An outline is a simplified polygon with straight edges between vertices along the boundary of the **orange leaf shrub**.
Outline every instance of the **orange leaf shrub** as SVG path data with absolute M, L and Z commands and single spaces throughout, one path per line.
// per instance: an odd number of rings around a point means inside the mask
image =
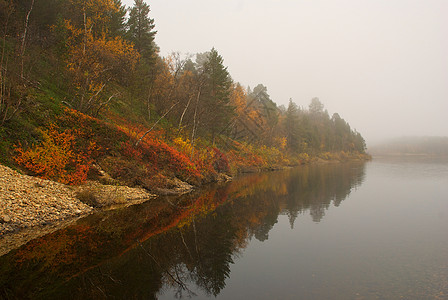
M 187 181 L 195 181 L 200 180 L 201 176 L 195 165 L 191 162 L 189 158 L 182 153 L 171 147 L 164 142 L 157 139 L 150 139 L 146 138 L 139 146 L 142 151 L 143 159 L 155 165 L 161 169 L 166 169 L 172 172 L 181 179 Z
M 220 173 L 230 173 L 230 168 L 228 159 L 226 154 L 222 152 L 216 147 L 210 147 L 203 145 L 199 139 L 196 142 L 197 147 L 195 149 L 191 144 L 189 139 L 184 140 L 180 137 L 178 137 L 173 140 L 175 146 L 177 150 L 183 153 L 190 158 L 192 162 L 196 165 L 197 169 L 200 171 L 204 178 L 213 179 Z
M 61 132 L 58 131 L 58 127 L 54 125 L 50 125 L 48 129 L 39 129 L 43 139 L 40 144 L 37 144 L 25 150 L 20 144 L 15 149 L 17 154 L 14 159 L 20 165 L 24 167 L 35 175 L 45 179 L 50 179 L 58 181 L 62 183 L 75 185 L 84 182 L 87 178 L 87 173 L 90 167 L 92 160 L 91 158 L 92 152 L 99 150 L 95 143 L 91 141 L 83 151 L 79 151 L 76 147 L 76 131 L 67 129 Z

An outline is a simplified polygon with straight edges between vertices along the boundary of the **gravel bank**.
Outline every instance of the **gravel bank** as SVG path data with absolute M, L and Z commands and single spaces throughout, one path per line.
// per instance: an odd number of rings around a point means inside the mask
M 124 186 L 104 185 L 97 182 L 88 182 L 82 186 L 72 187 L 55 182 L 21 174 L 5 166 L 0 165 L 0 256 L 21 245 L 31 240 L 69 225 L 81 217 L 92 212 L 93 208 L 79 200 L 82 195 L 87 202 L 93 206 L 108 209 L 141 203 L 156 196 L 141 188 L 132 188 Z
M 21 245 L 34 238 L 55 230 L 81 216 L 91 212 L 92 208 L 79 201 L 75 196 L 75 192 L 70 188 L 62 184 L 47 180 L 43 180 L 38 178 L 21 174 L 7 167 L 0 165 L 0 255 L 4 254 L 10 250 Z
M 21 174 L 7 167 L 0 165 L 0 235 L 17 231 L 20 229 L 41 225 L 51 224 L 57 221 L 66 219 L 89 213 L 93 209 L 75 198 L 75 192 L 70 188 L 62 184 L 55 182 Z

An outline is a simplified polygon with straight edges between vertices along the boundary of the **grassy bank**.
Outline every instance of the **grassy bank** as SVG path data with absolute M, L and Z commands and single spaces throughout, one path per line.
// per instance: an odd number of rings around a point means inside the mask
M 213 143 L 204 139 L 196 139 L 194 143 L 183 133 L 161 126 L 152 130 L 137 144 L 138 139 L 150 128 L 141 124 L 135 124 L 117 115 L 111 114 L 102 119 L 92 117 L 68 108 L 60 108 L 53 118 L 39 126 L 30 129 L 27 135 L 10 134 L 15 140 L 4 140 L 3 163 L 31 175 L 72 185 L 82 184 L 87 180 L 95 180 L 104 184 L 123 185 L 133 187 L 140 186 L 152 192 L 174 188 L 179 180 L 197 186 L 223 179 L 222 174 L 233 176 L 242 172 L 252 172 L 276 169 L 319 161 L 343 161 L 353 159 L 367 159 L 368 155 L 355 152 L 325 152 L 314 154 L 303 153 L 291 154 L 284 148 L 270 147 L 237 141 L 223 135 Z

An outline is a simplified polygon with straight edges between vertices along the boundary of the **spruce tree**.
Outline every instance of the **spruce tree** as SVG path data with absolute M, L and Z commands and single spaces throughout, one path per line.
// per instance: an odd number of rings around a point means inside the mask
M 205 81 L 203 92 L 203 104 L 205 115 L 207 118 L 203 120 L 206 124 L 209 131 L 211 131 L 213 137 L 224 129 L 229 120 L 233 115 L 234 110 L 232 106 L 230 106 L 230 89 L 232 81 L 229 73 L 224 65 L 222 56 L 213 48 L 208 54 L 203 66 L 203 73 Z
M 134 6 L 130 10 L 127 25 L 128 28 L 127 35 L 128 40 L 132 42 L 135 48 L 140 54 L 143 58 L 150 61 L 154 59 L 154 55 L 156 51 L 156 46 L 154 42 L 156 31 L 154 31 L 154 20 L 148 16 L 150 11 L 149 5 L 142 0 L 134 0 Z
M 290 98 L 288 107 L 286 113 L 286 131 L 287 145 L 290 150 L 294 152 L 298 152 L 300 144 L 299 123 L 299 110 L 296 104 Z

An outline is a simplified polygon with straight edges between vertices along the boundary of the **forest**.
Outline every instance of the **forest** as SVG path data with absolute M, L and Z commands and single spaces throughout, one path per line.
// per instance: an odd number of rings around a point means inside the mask
M 0 80 L 0 163 L 39 177 L 75 185 L 97 177 L 100 170 L 110 174 L 112 183 L 143 187 L 151 191 L 156 186 L 169 186 L 174 178 L 196 185 L 218 180 L 221 174 L 233 175 L 242 172 L 274 169 L 324 160 L 344 161 L 350 159 L 368 159 L 364 138 L 336 113 L 330 116 L 318 98 L 311 99 L 308 108 L 300 107 L 291 100 L 287 107 L 278 105 L 270 96 L 267 87 L 261 83 L 252 88 L 243 86 L 232 78 L 218 49 L 212 48 L 206 52 L 188 56 L 177 53 L 162 57 L 156 42 L 157 28 L 148 4 L 141 0 L 135 0 L 133 6 L 127 8 L 118 0 L 0 0 L 0 33 L 1 37 Z

